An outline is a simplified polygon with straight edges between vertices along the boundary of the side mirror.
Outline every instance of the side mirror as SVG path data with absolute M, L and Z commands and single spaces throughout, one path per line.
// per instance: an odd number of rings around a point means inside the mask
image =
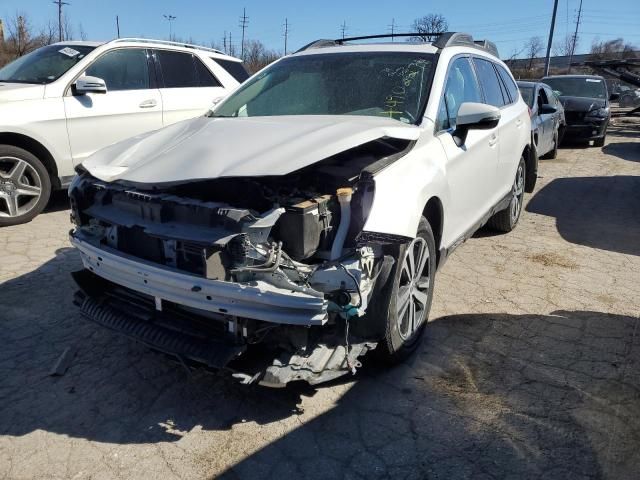
M 89 93 L 107 93 L 107 89 L 105 81 L 101 78 L 89 76 L 84 76 L 77 79 L 73 85 L 75 93 L 79 95 L 83 95 Z
M 472 129 L 494 129 L 498 124 L 501 116 L 498 108 L 487 104 L 471 102 L 465 102 L 460 105 L 456 119 L 456 128 L 452 134 L 458 146 L 462 146 L 465 142 L 468 131 Z
M 557 112 L 557 108 L 549 104 L 543 104 L 540 108 L 540 114 L 552 114 Z
M 615 101 L 619 99 L 620 95 L 619 93 L 611 93 L 609 99 L 611 101 Z

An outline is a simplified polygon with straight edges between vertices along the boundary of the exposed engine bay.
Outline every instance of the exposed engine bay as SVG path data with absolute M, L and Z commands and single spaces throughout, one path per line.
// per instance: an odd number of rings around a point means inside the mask
M 375 193 L 374 174 L 406 153 L 414 143 L 410 141 L 383 137 L 283 176 L 215 178 L 167 185 L 134 184 L 124 181 L 104 182 L 83 171 L 70 188 L 72 219 L 77 228 L 71 232 L 71 242 L 79 249 L 86 269 L 73 275 L 81 289 L 75 300 L 87 317 L 179 359 L 184 364 L 203 364 L 208 367 L 230 369 L 244 383 L 258 382 L 271 386 L 283 386 L 292 380 L 306 380 L 313 385 L 356 370 L 359 357 L 376 346 L 375 329 L 366 327 L 366 311 L 378 284 L 385 281 L 392 259 L 385 254 L 384 237 L 361 235 Z M 267 366 L 234 367 L 261 349 L 269 351 Z M 349 331 L 349 323 L 359 325 Z

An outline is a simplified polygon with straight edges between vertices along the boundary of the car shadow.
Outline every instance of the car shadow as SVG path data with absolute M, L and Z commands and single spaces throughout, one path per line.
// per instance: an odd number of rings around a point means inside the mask
M 609 155 L 613 155 L 621 159 L 633 162 L 640 162 L 640 143 L 636 142 L 616 142 L 614 143 L 609 143 L 602 148 L 602 152 Z M 640 137 L 640 132 L 637 133 Z
M 607 177 L 576 177 L 555 179 L 536 193 L 526 206 L 528 212 L 555 217 L 557 230 L 564 239 L 572 243 L 632 255 L 640 255 L 640 176 L 609 176 Z
M 547 315 L 478 314 L 436 318 L 429 324 L 417 354 L 393 369 L 380 369 L 364 358 L 365 367 L 354 377 L 346 377 L 336 391 L 296 384 L 280 390 L 240 386 L 227 377 L 187 373 L 182 367 L 80 317 L 71 302 L 74 288 L 68 274 L 80 266 L 73 249 L 60 249 L 54 259 L 31 272 L 0 285 L 0 340 L 3 346 L 0 363 L 3 379 L 0 383 L 0 435 L 18 437 L 40 430 L 103 443 L 134 444 L 178 441 L 193 430 L 226 431 L 250 421 L 262 425 L 284 420 L 278 439 L 264 442 L 262 449 L 244 455 L 224 476 L 228 478 L 271 478 L 286 473 L 300 478 L 375 477 L 408 478 L 487 478 L 509 474 L 522 478 L 629 477 L 637 470 L 636 440 L 640 435 L 640 403 L 636 401 L 640 382 L 640 349 L 632 347 L 639 318 L 586 311 L 560 311 Z M 49 376 L 49 371 L 66 348 L 76 353 L 63 376 Z M 207 454 L 220 459 L 229 455 L 225 442 L 213 442 Z M 311 413 L 292 430 L 288 419 L 299 417 L 306 407 Z M 260 427 L 252 427 L 252 435 L 260 435 Z

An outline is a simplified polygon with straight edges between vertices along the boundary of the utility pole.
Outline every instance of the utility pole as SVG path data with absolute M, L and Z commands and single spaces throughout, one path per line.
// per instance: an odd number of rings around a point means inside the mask
M 289 27 L 288 20 L 289 19 L 285 18 L 284 29 L 284 34 L 283 32 L 284 40 L 284 54 L 286 57 L 287 53 L 287 45 L 288 41 Z
M 549 73 L 550 59 L 550 55 L 553 38 L 555 25 L 556 15 L 558 4 L 558 0 L 554 0 L 554 4 L 552 17 L 549 36 L 545 61 L 544 72 L 544 76 L 547 76 Z
M 61 0 L 55 0 L 52 2 L 58 6 L 58 20 L 59 38 L 59 42 L 63 41 L 63 37 L 62 16 L 62 11 L 63 5 L 70 5 L 70 4 Z
M 168 21 L 169 25 L 169 39 L 171 42 L 172 38 L 172 23 L 177 17 L 173 15 L 167 14 L 163 14 L 163 17 Z
M 391 33 L 391 41 L 394 42 L 395 26 L 395 18 L 392 18 L 391 26 L 390 24 L 389 26 Z
M 342 39 L 346 38 L 345 37 L 345 33 L 347 29 L 346 21 L 343 21 L 342 25 L 341 26 L 341 31 Z
M 117 38 L 120 38 L 120 33 L 119 22 L 119 18 L 117 14 L 116 16 L 116 20 L 117 34 Z
M 571 73 L 571 65 L 573 57 L 575 51 L 575 47 L 577 42 L 578 31 L 580 23 L 581 18 L 582 0 L 580 0 L 579 8 L 578 13 L 576 24 L 575 32 L 572 39 L 571 54 L 570 52 L 569 63 L 567 73 Z
M 229 55 L 234 56 L 235 54 L 235 49 L 233 48 L 232 39 L 232 33 L 230 30 L 229 35 L 228 47 L 229 49 Z
M 227 45 L 227 33 L 228 32 L 224 31 L 223 40 L 223 46 L 224 52 L 228 54 Z
M 248 25 L 248 21 L 249 19 L 246 15 L 246 8 L 243 8 L 243 14 L 241 18 L 240 19 L 240 26 L 242 29 L 241 51 L 241 56 L 242 60 L 244 60 L 244 56 L 245 36 L 245 31 Z

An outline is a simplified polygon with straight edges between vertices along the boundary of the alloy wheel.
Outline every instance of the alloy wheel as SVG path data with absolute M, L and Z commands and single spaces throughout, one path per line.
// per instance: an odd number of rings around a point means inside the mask
M 428 306 L 428 294 L 430 286 L 429 253 L 427 242 L 422 237 L 417 237 L 410 244 L 407 249 L 402 263 L 396 304 L 397 308 L 397 324 L 399 334 L 404 341 L 411 337 L 425 320 Z
M 516 176 L 512 190 L 512 196 L 510 208 L 511 214 L 511 219 L 512 223 L 515 223 L 519 217 L 523 201 L 524 193 L 524 166 L 521 162 L 517 171 Z
M 34 208 L 37 204 L 42 192 L 42 181 L 36 169 L 30 164 L 24 160 L 14 157 L 0 157 L 0 217 L 18 217 L 26 214 Z

